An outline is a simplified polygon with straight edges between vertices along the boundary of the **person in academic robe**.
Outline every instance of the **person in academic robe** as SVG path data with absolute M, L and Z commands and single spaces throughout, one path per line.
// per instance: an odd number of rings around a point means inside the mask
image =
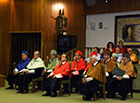
M 96 52 L 99 59 L 99 63 L 101 61 L 101 57 L 100 50 L 98 47 L 95 47 L 93 52 Z M 86 59 L 86 63 L 89 63 L 90 59 L 90 57 Z
M 112 55 L 112 59 L 115 63 L 116 61 L 117 67 L 119 67 L 120 63 L 119 61 L 118 63 L 118 54 L 117 53 L 113 53 Z
M 125 71 L 125 74 L 121 76 L 113 75 L 113 77 L 108 87 L 109 87 L 107 91 L 107 97 L 109 98 L 113 98 L 115 97 L 115 93 L 118 92 L 119 92 L 120 96 L 121 96 L 121 100 L 125 100 L 127 98 L 127 94 L 131 91 L 132 87 L 133 83 L 132 85 L 132 81 L 135 77 L 136 79 L 136 73 L 133 65 L 131 61 L 130 60 L 130 55 L 127 53 L 123 53 L 123 60 L 120 66 L 118 67 L 122 70 Z
M 72 76 L 71 80 L 72 88 L 75 87 L 76 87 L 76 91 L 77 93 L 82 90 L 81 89 L 79 86 L 79 85 L 82 78 L 82 76 L 81 76 L 83 73 L 86 66 L 86 64 L 83 58 L 82 59 L 83 55 L 82 52 L 78 50 L 79 51 L 76 51 L 75 55 L 75 59 L 72 64 Z
M 90 61 L 89 62 L 84 70 L 83 74 L 85 75 L 86 72 L 91 65 L 92 65 Z M 94 55 L 98 56 L 98 57 L 100 61 L 100 56 L 99 58 L 98 53 L 94 51 L 90 54 L 90 58 L 93 54 Z M 96 54 L 97 54 L 98 55 L 96 55 Z M 99 61 L 98 60 L 98 62 L 99 62 Z
M 83 99 L 86 100 L 90 100 L 93 96 L 93 94 L 97 92 L 99 85 L 99 83 L 103 83 L 103 81 L 106 82 L 106 78 L 104 70 L 100 62 L 99 64 L 98 62 L 99 59 L 96 52 L 92 54 L 91 53 L 90 62 L 91 64 L 88 68 L 82 80 L 83 88 L 82 86 L 83 95 Z
M 17 65 L 13 71 L 13 72 L 9 74 L 7 80 L 10 86 L 11 87 L 5 88 L 8 89 L 14 89 L 13 84 L 15 84 L 16 79 L 20 73 L 24 72 L 26 68 L 26 67 L 30 61 L 30 58 L 28 58 L 29 53 L 26 51 L 22 51 L 22 59 Z
M 59 63 L 59 61 L 57 57 L 57 51 L 53 49 L 52 49 L 50 53 L 50 58 L 49 62 L 44 70 L 43 80 L 42 89 L 43 90 L 45 90 L 46 86 L 47 88 L 47 83 L 48 79 L 46 78 L 55 68 Z
M 57 95 L 57 89 L 61 88 L 60 87 L 61 81 L 64 80 L 68 80 L 69 78 L 70 76 L 71 78 L 71 70 L 70 63 L 66 60 L 68 60 L 68 58 L 66 54 L 63 54 L 61 57 L 61 62 L 55 67 L 54 71 L 51 72 L 46 78 L 47 78 L 46 83 L 47 81 L 47 85 L 45 91 L 46 89 L 46 93 L 41 96 L 47 96 L 56 97 Z
M 133 51 L 132 48 L 128 48 L 128 52 L 130 56 L 130 58 L 133 64 L 137 64 L 138 63 L 138 59 L 136 55 Z
M 111 73 L 117 65 L 110 57 L 111 56 L 111 52 L 109 50 L 105 50 L 104 53 L 104 59 L 101 60 L 101 64 L 105 64 L 106 66 L 106 74 L 107 80 L 106 87 L 106 91 L 108 88 L 108 83 L 109 83 L 111 78 L 112 78 L 113 75 Z
M 34 57 L 27 66 L 25 72 L 18 76 L 17 83 L 19 87 L 19 91 L 16 93 L 28 93 L 28 85 L 32 80 L 33 79 L 39 77 L 43 76 L 42 75 L 42 70 L 43 72 L 44 68 L 46 68 L 43 61 L 40 57 L 40 52 L 39 51 L 35 51 L 34 53 Z
M 127 52 L 127 48 L 125 46 L 124 48 L 123 41 L 121 39 L 119 42 L 119 46 L 121 49 L 121 53 L 123 53 Z

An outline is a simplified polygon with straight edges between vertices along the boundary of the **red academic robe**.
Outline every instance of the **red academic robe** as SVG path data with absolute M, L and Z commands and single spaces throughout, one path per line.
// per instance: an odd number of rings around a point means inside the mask
M 115 53 L 116 48 L 114 46 L 112 49 L 112 53 Z M 108 50 L 109 50 L 109 48 L 105 49 Z
M 88 70 L 88 69 L 91 65 L 90 61 L 84 70 L 84 72 Z
M 61 74 L 62 78 L 64 74 L 65 75 L 71 77 L 71 69 L 70 64 L 67 60 L 60 68 L 60 66 L 62 62 L 61 62 L 56 66 L 54 72 L 53 70 L 53 75 Z
M 85 69 L 86 65 L 85 60 L 84 62 L 83 58 L 80 58 L 78 62 L 77 63 L 75 59 L 73 62 L 72 65 L 72 70 L 77 71 Z
M 121 47 L 121 53 L 123 53 L 127 52 L 127 48 L 125 47 Z

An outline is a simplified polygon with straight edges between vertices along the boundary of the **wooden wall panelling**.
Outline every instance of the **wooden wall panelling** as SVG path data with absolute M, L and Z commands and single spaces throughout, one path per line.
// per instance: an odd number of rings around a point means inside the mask
M 76 46 L 82 47 L 80 46 L 85 46 L 85 18 L 83 5 L 81 2 L 81 0 L 23 0 L 11 0 L 10 11 L 10 31 L 16 32 L 16 31 L 20 32 L 33 31 L 42 31 L 42 41 L 41 48 L 43 56 L 44 60 L 47 55 L 49 55 L 51 49 L 57 49 L 57 38 L 56 38 L 57 36 L 55 28 L 55 20 L 52 19 L 51 16 L 57 17 L 59 13 L 58 10 L 54 10 L 53 6 L 56 4 L 62 3 L 64 6 L 65 11 L 65 15 L 68 19 L 68 25 L 67 27 L 68 31 L 68 35 L 77 35 L 78 41 L 78 45 Z
M 130 11 L 137 10 L 136 7 L 136 3 L 140 2 L 139 0 L 121 0 L 120 5 L 121 3 L 121 11 Z
M 43 27 L 41 26 L 43 26 L 42 24 L 43 18 L 42 20 L 43 16 L 43 12 L 42 14 L 44 8 L 42 7 L 44 7 L 43 2 L 43 0 L 23 0 L 25 1 L 21 0 L 11 0 L 11 10 L 10 14 L 11 18 L 10 23 L 10 31 L 41 31 Z
M 79 41 L 78 46 L 85 46 L 85 32 L 84 28 L 85 29 L 83 25 L 85 25 L 85 16 L 83 10 L 83 6 L 81 2 L 81 0 L 56 0 L 50 1 L 46 0 L 45 3 L 45 27 L 43 28 L 47 29 L 43 32 L 45 32 L 44 47 L 45 45 L 44 49 L 46 50 L 44 50 L 46 55 L 48 55 L 51 49 L 53 48 L 57 49 L 56 48 L 57 43 L 56 45 L 57 40 L 56 38 L 57 36 L 55 28 L 55 20 L 54 20 L 49 16 L 57 17 L 59 13 L 58 10 L 56 10 L 53 8 L 55 4 L 63 4 L 65 13 L 65 15 L 68 19 L 68 24 L 66 28 L 68 29 L 68 35 L 77 35 Z M 80 41 L 80 38 L 84 38 L 83 39 Z M 51 4 L 51 6 L 49 5 L 47 4 Z M 47 28 L 52 27 L 49 29 Z M 49 8 L 50 8 L 52 8 L 50 10 Z M 81 41 L 83 42 L 81 43 L 80 43 Z M 48 8 L 49 10 L 48 12 Z
M 9 48 L 9 44 L 10 38 L 8 34 L 9 30 L 9 0 L 3 0 L 1 1 L 0 2 L 0 74 L 6 74 L 7 71 L 8 73 L 9 61 L 10 59 L 9 58 L 10 56 L 8 52 Z
M 119 3 L 123 0 L 113 0 L 113 2 L 111 2 L 112 8 L 109 9 L 112 9 L 112 12 L 120 12 L 121 10 L 121 4 Z
M 77 44 L 77 46 L 80 47 L 82 46 L 83 48 L 85 45 L 85 28 L 82 26 L 85 25 L 85 19 L 84 10 L 82 4 L 82 2 L 80 1 L 74 1 L 76 2 L 68 0 L 70 2 L 67 7 L 68 13 L 67 15 L 68 19 L 68 35 L 77 35 L 77 41 L 78 39 Z
M 135 0 L 135 6 L 136 10 L 140 10 L 140 2 L 137 2 L 140 0 Z
M 131 11 L 135 11 L 140 9 L 140 5 L 139 7 L 140 1 L 138 0 L 110 0 L 110 3 L 105 3 L 105 0 L 96 0 L 96 4 L 92 7 L 87 6 L 85 2 L 85 0 L 83 0 L 83 5 L 85 10 L 85 14 L 93 14 L 106 13 L 121 12 Z
M 44 41 L 44 48 L 43 46 L 44 50 L 44 57 L 45 55 L 44 59 L 48 54 L 49 56 L 50 47 L 50 43 L 51 45 L 50 40 L 51 34 L 52 30 L 51 32 L 52 28 L 52 21 L 51 23 L 52 19 L 51 17 L 52 9 L 52 0 L 45 0 L 44 5 L 44 39 L 43 37 Z

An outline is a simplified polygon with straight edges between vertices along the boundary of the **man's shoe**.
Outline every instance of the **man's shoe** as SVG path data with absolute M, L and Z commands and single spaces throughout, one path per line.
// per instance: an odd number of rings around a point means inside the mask
M 24 90 L 23 93 L 24 94 L 28 93 L 29 91 L 28 90 Z
M 51 97 L 57 97 L 57 93 L 56 92 L 52 92 Z
M 15 88 L 12 86 L 9 87 L 7 87 L 6 90 L 13 89 Z
M 90 101 L 91 99 L 91 98 L 84 95 L 83 95 L 82 99 L 86 101 Z
M 45 93 L 47 94 L 43 94 L 42 96 L 51 96 L 51 93 Z
M 19 90 L 19 88 L 15 89 L 18 90 Z
M 121 100 L 126 100 L 126 97 L 121 97 Z
M 105 96 L 108 98 L 115 98 L 115 95 L 109 95 Z
M 84 101 L 86 97 L 84 94 L 82 98 Z
M 37 90 L 41 90 L 41 86 L 39 86 L 35 89 Z
M 22 92 L 24 91 L 20 90 L 16 93 L 24 93 Z

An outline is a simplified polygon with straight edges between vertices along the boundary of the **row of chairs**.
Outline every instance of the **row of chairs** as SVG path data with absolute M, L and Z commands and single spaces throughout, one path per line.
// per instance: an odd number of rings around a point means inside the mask
M 68 79 L 70 80 L 62 80 L 61 85 L 60 83 L 59 96 L 62 96 L 63 95 L 64 87 L 63 85 L 66 84 L 68 84 L 68 92 L 70 93 L 68 93 L 70 97 L 71 93 L 71 78 Z M 39 82 L 43 82 L 43 78 L 42 77 L 38 77 L 38 78 L 33 79 L 30 85 L 31 87 L 32 85 L 32 90 L 31 88 L 32 93 L 34 93 L 36 89 L 37 83 Z M 103 99 L 104 101 L 106 97 L 105 88 L 105 81 L 102 81 L 104 82 L 99 84 L 99 88 L 103 88 L 102 89 L 101 91 L 103 92 Z M 94 93 L 93 96 L 93 100 L 96 101 L 97 99 L 97 93 Z M 133 90 L 131 90 L 130 95 L 131 93 L 131 98 L 133 98 Z M 103 66 L 105 72 L 105 68 L 106 68 L 103 64 Z M 105 75 L 104 71 L 103 73 L 103 77 Z M 16 89 L 16 84 L 15 87 Z

